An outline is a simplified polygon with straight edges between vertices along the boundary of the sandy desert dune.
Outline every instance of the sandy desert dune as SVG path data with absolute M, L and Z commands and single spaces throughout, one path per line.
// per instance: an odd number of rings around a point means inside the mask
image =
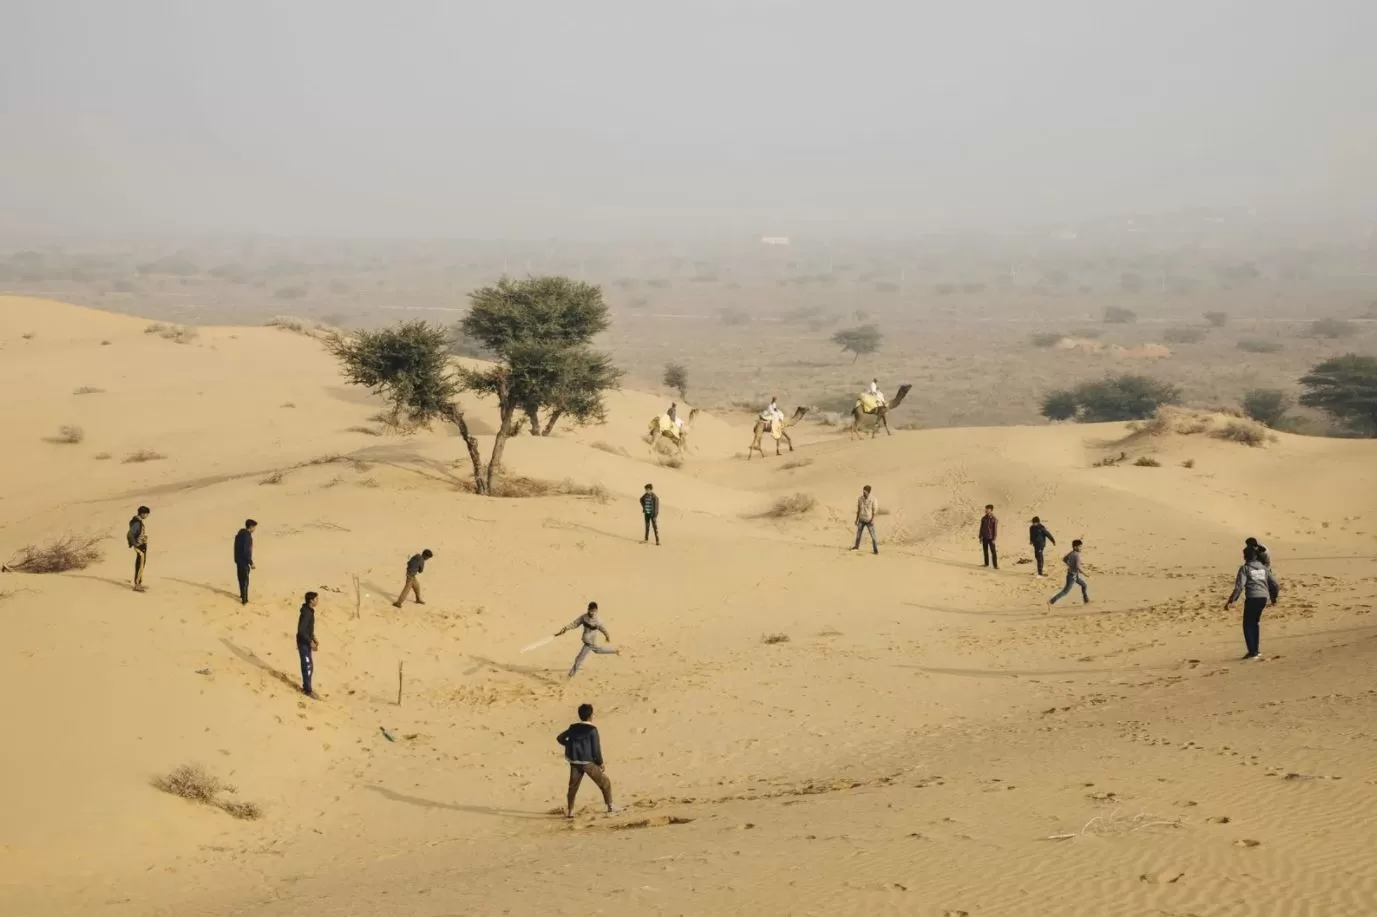
M 466 456 L 449 429 L 406 437 L 356 432 L 381 405 L 344 381 L 315 339 L 275 328 L 204 328 L 184 343 L 147 331 L 148 322 L 45 301 L 0 297 L 0 384 L 5 392 L 6 447 L 0 459 L 0 555 L 73 531 L 106 534 L 104 559 L 78 573 L 0 576 L 0 688 L 8 733 L 0 760 L 0 913 L 20 915 L 716 915 L 1369 915 L 1377 912 L 1377 683 L 1372 676 L 1377 640 L 1377 442 L 1278 437 L 1260 449 L 1175 431 L 1146 438 L 1118 425 L 914 431 L 853 443 L 835 429 L 800 424 L 794 454 L 745 462 L 749 419 L 699 416 L 683 468 L 659 462 L 640 437 L 667 397 L 628 389 L 611 397 L 608 424 L 510 443 L 508 472 L 593 493 L 496 500 L 465 493 Z M 621 812 L 606 817 L 588 785 L 573 821 L 558 816 L 568 773 L 554 739 L 583 700 L 593 703 Z M 1263 663 L 1243 663 L 1238 610 L 1222 610 L 1245 535 L 1269 544 L 1284 594 L 1263 618 Z M 1038 513 L 1064 547 L 1084 537 L 1093 602 L 1045 605 L 1059 580 L 1033 578 L 1025 534 Z M 157 791 L 152 778 L 197 762 L 263 811 L 251 821 Z M 575 634 L 523 655 L 519 649 L 571 620 L 594 598 L 623 656 L 596 657 L 569 683 Z M 320 590 L 316 703 L 297 690 L 295 612 L 305 589 Z M 148 593 L 131 592 L 124 526 L 139 503 L 151 506 Z M 881 555 L 848 552 L 855 496 L 869 482 L 880 500 Z M 230 540 L 246 516 L 259 520 L 252 603 L 236 598 Z M 437 554 L 424 575 L 427 605 L 391 608 L 407 556 L 426 546 Z M 1002 570 L 981 568 L 975 525 L 987 501 L 1001 517 Z M 647 481 L 661 494 L 663 547 L 643 545 L 636 499 Z M 801 516 L 765 516 L 775 499 L 800 492 L 818 503 Z M 1118 452 L 1156 457 L 1160 467 L 1091 465 Z M 471 417 L 490 432 L 495 410 L 470 400 Z M 60 426 L 81 427 L 81 442 L 58 442 Z

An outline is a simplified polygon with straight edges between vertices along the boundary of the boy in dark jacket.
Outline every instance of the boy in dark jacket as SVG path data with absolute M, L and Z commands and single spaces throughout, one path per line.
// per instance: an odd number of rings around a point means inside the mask
M 253 533 L 258 523 L 252 519 L 247 519 L 242 529 L 236 534 L 234 542 L 234 561 L 236 568 L 241 604 L 247 605 L 249 600 L 248 593 L 250 574 L 254 567 L 253 556 Z
M 1036 576 L 1044 577 L 1044 566 L 1045 560 L 1044 555 L 1046 544 L 1051 543 L 1054 547 L 1056 544 L 1055 539 L 1041 522 L 1039 517 L 1035 516 L 1031 521 L 1029 534 L 1030 542 L 1034 552 L 1036 564 Z
M 392 606 L 401 608 L 404 600 L 408 594 L 413 595 L 415 603 L 424 604 L 419 588 L 419 577 L 424 571 L 425 563 L 434 556 L 432 550 L 427 549 L 409 558 L 406 569 L 406 578 L 403 590 Z
M 315 619 L 315 610 L 318 599 L 318 593 L 310 591 L 305 593 L 303 604 L 300 609 L 296 643 L 300 659 L 304 694 L 313 699 L 319 699 L 312 687 L 313 671 L 313 654 L 318 648 L 318 642 L 315 637 L 314 627 Z
M 133 582 L 134 591 L 142 592 L 146 590 L 143 584 L 143 576 L 147 561 L 148 543 L 146 520 L 151 511 L 147 506 L 139 506 L 136 515 L 131 518 L 127 535 L 128 546 L 135 551 L 135 560 Z
M 612 790 L 610 781 L 605 774 L 598 730 L 591 723 L 594 708 L 585 702 L 577 708 L 580 722 L 572 724 L 556 738 L 564 748 L 565 757 L 570 767 L 570 773 L 565 814 L 569 818 L 573 818 L 576 796 L 583 778 L 587 776 L 600 788 L 608 813 L 616 812 L 612 799 Z
M 1279 595 L 1279 584 L 1271 569 L 1263 562 L 1257 547 L 1247 547 L 1244 552 L 1244 564 L 1238 569 L 1233 591 L 1225 606 L 1227 611 L 1241 595 L 1245 596 L 1243 627 L 1246 649 L 1244 660 L 1261 659 L 1259 649 L 1261 616 L 1268 604 L 1275 604 Z
M 998 532 L 998 521 L 994 514 L 994 505 L 986 505 L 984 514 L 980 520 L 979 537 L 982 547 L 984 566 L 998 570 L 998 557 L 996 543 Z
M 645 529 L 643 541 L 648 542 L 652 531 L 654 532 L 656 546 L 660 544 L 658 529 L 659 497 L 653 492 L 653 484 L 645 484 L 644 492 L 639 501 L 643 512 Z

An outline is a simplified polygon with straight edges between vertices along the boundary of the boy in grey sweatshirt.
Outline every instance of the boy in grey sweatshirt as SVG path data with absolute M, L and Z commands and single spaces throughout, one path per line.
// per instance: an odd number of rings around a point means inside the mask
M 1082 575 L 1080 554 L 1083 543 L 1079 538 L 1072 542 L 1072 550 L 1063 559 L 1067 568 L 1065 584 L 1062 590 L 1055 595 L 1049 600 L 1048 604 L 1053 605 L 1069 594 L 1075 586 L 1079 585 L 1082 593 L 1084 603 L 1089 603 L 1088 586 Z

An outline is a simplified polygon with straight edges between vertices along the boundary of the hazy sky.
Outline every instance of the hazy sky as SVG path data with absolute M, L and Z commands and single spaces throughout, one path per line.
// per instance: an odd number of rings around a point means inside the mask
M 480 237 L 710 229 L 753 234 L 1005 224 L 1198 204 L 1376 212 L 1377 189 L 1377 0 L 885 0 L 388 0 L 0 0 L 0 231 L 210 231 Z

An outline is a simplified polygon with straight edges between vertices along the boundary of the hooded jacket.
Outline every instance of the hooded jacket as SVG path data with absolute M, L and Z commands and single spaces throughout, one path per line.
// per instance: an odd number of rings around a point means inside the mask
M 1279 593 L 1279 584 L 1272 571 L 1259 560 L 1254 560 L 1239 567 L 1233 591 L 1228 602 L 1235 602 L 1243 594 L 1249 599 L 1268 599 L 1274 603 Z
M 1055 546 L 1055 539 L 1047 528 L 1041 523 L 1031 524 L 1029 532 L 1030 543 L 1037 551 L 1042 551 L 1049 542 Z
M 581 722 L 572 724 L 557 737 L 557 741 L 564 747 L 565 757 L 570 763 L 590 763 L 600 767 L 604 764 L 601 750 L 598 729 L 590 723 Z

